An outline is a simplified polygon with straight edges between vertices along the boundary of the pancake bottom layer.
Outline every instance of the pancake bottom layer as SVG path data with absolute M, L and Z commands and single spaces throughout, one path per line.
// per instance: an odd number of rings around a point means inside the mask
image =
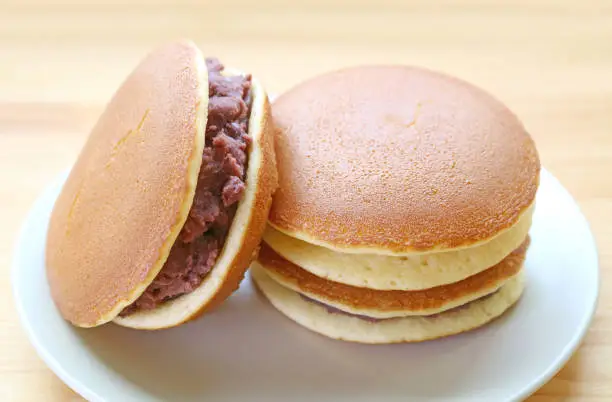
M 431 316 L 404 317 L 372 322 L 353 316 L 329 312 L 324 306 L 304 300 L 299 293 L 284 287 L 272 279 L 261 267 L 254 265 L 251 270 L 252 278 L 257 286 L 275 308 L 289 318 L 310 330 L 334 339 L 371 344 L 379 344 L 424 341 L 456 334 L 477 328 L 500 316 L 518 301 L 524 289 L 524 275 L 522 271 L 508 281 L 496 292 L 488 296 L 469 303 L 459 308 Z

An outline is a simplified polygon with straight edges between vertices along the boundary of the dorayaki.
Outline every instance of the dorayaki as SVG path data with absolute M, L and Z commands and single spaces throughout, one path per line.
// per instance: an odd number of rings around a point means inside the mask
M 141 329 L 159 329 L 179 325 L 216 306 L 236 290 L 258 249 L 277 181 L 270 107 L 265 90 L 251 75 L 227 69 L 216 58 L 205 58 L 199 48 L 190 41 L 176 41 L 159 47 L 148 54 L 119 87 L 93 128 L 57 199 L 50 220 L 46 250 L 46 272 L 52 296 L 62 316 L 76 326 L 93 327 L 112 321 L 123 326 Z

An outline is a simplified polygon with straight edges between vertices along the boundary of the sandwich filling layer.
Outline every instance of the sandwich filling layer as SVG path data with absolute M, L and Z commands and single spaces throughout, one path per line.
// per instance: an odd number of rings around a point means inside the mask
M 329 314 L 338 314 L 350 317 L 354 317 L 366 321 L 374 323 L 392 320 L 401 320 L 407 317 L 398 317 L 380 318 L 372 317 L 367 315 L 351 313 L 311 298 L 300 293 L 298 293 L 299 295 L 304 301 L 318 305 L 324 308 Z M 494 295 L 500 290 L 498 289 L 493 292 L 470 301 L 462 305 L 457 306 L 441 312 L 428 315 L 419 316 L 421 317 L 434 318 L 443 314 L 467 308 L 472 303 L 481 302 Z
M 222 249 L 238 205 L 244 194 L 248 157 L 247 149 L 252 141 L 247 133 L 251 104 L 251 76 L 227 76 L 222 74 L 224 67 L 217 59 L 211 58 L 206 60 L 209 82 L 209 93 L 208 116 L 202 161 L 194 198 L 188 217 L 163 267 L 154 280 L 137 300 L 122 311 L 121 316 L 125 316 L 137 311 L 154 309 L 159 304 L 195 290 L 201 283 L 213 267 Z

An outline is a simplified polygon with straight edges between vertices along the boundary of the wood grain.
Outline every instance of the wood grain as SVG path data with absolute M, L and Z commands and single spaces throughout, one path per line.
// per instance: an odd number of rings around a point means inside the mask
M 512 0 L 498 1 L 379 1 L 319 0 L 306 2 L 273 0 L 216 2 L 196 0 L 166 1 L 79 1 L 5 0 L 0 3 L 0 201 L 0 265 L 5 270 L 0 281 L 7 302 L 0 306 L 0 401 L 61 401 L 80 400 L 41 363 L 21 331 L 10 294 L 8 271 L 17 229 L 38 193 L 62 169 L 71 164 L 96 116 L 121 80 L 150 47 L 177 36 L 196 39 L 205 52 L 259 76 L 271 92 L 279 92 L 313 74 L 343 66 L 365 63 L 405 63 L 422 65 L 457 75 L 480 85 L 508 104 L 522 119 L 537 142 L 544 165 L 555 174 L 575 196 L 592 225 L 599 247 L 603 280 L 598 314 L 581 349 L 559 374 L 532 397 L 530 401 L 608 401 L 612 396 L 612 201 L 612 3 L 602 1 Z

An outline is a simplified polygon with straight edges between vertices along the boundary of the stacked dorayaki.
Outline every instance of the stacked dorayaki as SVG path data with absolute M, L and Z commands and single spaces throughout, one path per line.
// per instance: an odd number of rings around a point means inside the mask
M 529 233 L 541 166 L 533 140 L 515 115 L 491 95 L 463 81 L 438 73 L 416 68 L 392 66 L 368 66 L 332 72 L 305 81 L 280 96 L 273 105 L 273 116 L 278 129 L 275 139 L 280 185 L 274 196 L 264 241 L 251 273 L 258 288 L 277 310 L 306 328 L 332 338 L 367 343 L 387 343 L 421 341 L 463 332 L 483 325 L 507 312 L 520 298 L 525 286 L 523 263 L 529 246 Z

